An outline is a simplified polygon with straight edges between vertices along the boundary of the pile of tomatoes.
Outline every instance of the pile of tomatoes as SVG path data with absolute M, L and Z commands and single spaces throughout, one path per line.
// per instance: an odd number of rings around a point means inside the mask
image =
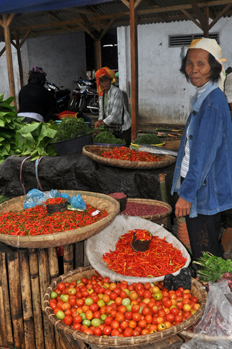
M 192 295 L 190 290 L 179 287 L 177 291 L 167 289 L 163 286 L 163 282 L 153 284 L 149 282 L 143 284 L 139 282 L 128 285 L 126 281 L 116 283 L 111 281 L 108 277 L 103 278 L 101 275 L 93 275 L 88 279 L 83 276 L 80 280 L 69 282 L 59 283 L 54 291 L 50 295 L 50 306 L 57 318 L 67 325 L 86 334 L 90 334 L 98 336 L 110 336 L 127 337 L 144 335 L 167 329 L 178 324 L 187 319 L 199 309 L 200 305 L 197 298 Z

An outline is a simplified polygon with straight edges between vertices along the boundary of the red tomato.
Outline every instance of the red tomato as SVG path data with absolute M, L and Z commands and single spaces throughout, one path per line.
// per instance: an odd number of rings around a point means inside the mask
M 66 315 L 63 320 L 65 321 L 63 321 L 66 325 L 70 326 L 72 324 L 73 320 L 72 316 Z
M 133 320 L 129 320 L 129 327 L 133 329 L 137 326 L 137 322 Z
M 95 327 L 94 331 L 93 329 L 93 334 L 97 336 L 101 336 L 102 334 L 102 329 L 99 327 Z
M 124 321 L 125 317 L 123 313 L 121 312 L 117 312 L 116 316 L 116 320 L 120 322 Z
M 118 329 L 120 325 L 118 320 L 113 320 L 110 325 L 112 329 Z
M 138 326 L 142 328 L 142 329 L 146 327 L 147 323 L 146 324 L 146 320 L 141 320 L 138 322 Z
M 120 327 L 124 330 L 129 327 L 129 325 L 128 321 L 124 321 L 126 320 L 122 321 L 120 324 Z
M 141 314 L 137 312 L 138 313 L 132 313 L 132 319 L 137 322 L 141 320 L 142 316 Z
M 166 320 L 172 323 L 172 321 L 173 323 L 175 319 L 175 315 L 171 313 L 166 315 Z M 178 316 L 177 314 L 176 316 Z
M 176 324 L 182 322 L 183 321 L 183 317 L 180 315 L 176 315 L 175 318 L 175 322 Z
M 109 336 L 112 330 L 111 326 L 108 325 L 104 327 L 103 332 L 104 335 L 108 335 Z
M 175 315 L 177 315 L 179 313 L 179 309 L 175 307 L 174 306 L 171 310 L 171 313 Z
M 126 329 L 125 330 L 123 333 L 124 337 L 131 337 L 133 334 L 133 329 L 129 327 Z
M 73 323 L 76 324 L 80 324 L 82 321 L 82 317 L 79 315 L 75 315 L 73 318 Z
M 131 311 L 127 311 L 125 314 L 125 319 L 130 320 L 132 319 L 132 312 Z
M 165 308 L 170 308 L 172 304 L 172 301 L 170 299 L 166 299 L 168 300 L 163 301 L 163 304 Z
M 115 336 L 119 337 L 120 335 L 120 331 L 118 329 L 114 328 L 113 330 L 112 328 L 111 335 L 111 336 Z
M 62 293 L 64 291 L 66 287 L 64 283 L 58 283 L 57 287 Z
M 107 316 L 104 322 L 105 322 L 106 325 L 109 326 L 113 320 L 114 319 L 110 316 Z
M 145 290 L 143 296 L 145 298 L 149 298 L 149 300 L 152 296 L 152 294 L 149 290 Z

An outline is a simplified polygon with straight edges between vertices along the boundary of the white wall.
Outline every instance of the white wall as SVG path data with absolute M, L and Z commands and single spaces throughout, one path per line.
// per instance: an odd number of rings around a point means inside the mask
M 139 121 L 143 120 L 144 122 L 161 124 L 185 124 L 187 118 L 189 113 L 190 103 L 190 99 L 196 90 L 191 84 L 187 83 L 184 75 L 179 72 L 181 61 L 181 48 L 168 48 L 168 39 L 169 35 L 176 35 L 197 34 L 202 33 L 198 27 L 191 21 L 185 21 L 183 22 L 167 23 L 143 25 L 138 25 L 138 67 L 139 101 Z M 121 27 L 117 29 L 118 37 L 119 71 L 121 89 L 127 92 L 128 81 L 130 81 L 130 27 Z M 212 28 L 211 32 L 218 32 L 223 58 L 227 58 L 227 62 L 224 63 L 224 67 L 232 66 L 232 45 L 230 45 L 232 28 L 232 18 L 223 18 Z
M 73 82 L 76 76 L 80 76 L 85 77 L 86 67 L 85 38 L 84 32 L 80 33 L 75 33 L 34 38 L 28 38 L 22 46 L 21 52 L 24 80 L 24 84 L 27 84 L 29 70 L 34 66 L 42 67 L 47 74 L 47 80 L 59 86 L 63 86 L 67 88 L 74 89 L 76 85 Z M 10 97 L 8 78 L 6 56 L 5 52 L 0 58 L 0 74 L 1 78 L 0 83 L 0 94 L 3 93 L 5 98 Z M 19 73 L 17 57 L 17 53 L 14 47 L 11 45 L 12 51 L 14 72 L 16 95 L 17 97 L 20 89 Z M 1 43 L 0 50 L 6 45 Z

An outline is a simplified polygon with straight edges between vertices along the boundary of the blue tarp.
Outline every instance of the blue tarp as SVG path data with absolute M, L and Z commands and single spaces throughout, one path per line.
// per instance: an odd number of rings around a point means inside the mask
M 53 10 L 74 7 L 87 6 L 99 4 L 101 3 L 113 1 L 114 0 L 0 0 L 0 14 L 22 13 Z

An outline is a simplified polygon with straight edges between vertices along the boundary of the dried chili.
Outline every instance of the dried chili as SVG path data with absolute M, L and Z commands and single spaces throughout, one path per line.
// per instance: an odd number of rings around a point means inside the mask
M 161 161 L 162 159 L 163 158 L 156 156 L 158 155 L 151 154 L 147 152 L 136 151 L 132 149 L 130 149 L 126 147 L 113 147 L 115 148 L 107 152 L 103 152 L 101 155 L 102 157 L 120 160 L 139 161 L 144 161 L 148 162 Z
M 136 252 L 132 249 L 131 244 L 133 236 L 133 230 L 125 234 L 121 235 L 115 246 L 116 247 L 115 251 L 106 252 L 102 258 L 107 264 L 108 268 L 122 275 L 125 275 L 137 277 L 159 277 L 170 273 L 171 274 L 177 271 L 185 265 L 186 260 L 182 255 L 181 251 L 176 248 L 169 242 L 156 236 L 153 236 L 148 250 L 144 252 Z
M 144 241 L 148 241 L 152 239 L 152 235 L 148 230 L 144 229 L 136 229 L 132 230 L 133 234 L 135 234 L 136 241 L 137 240 Z

